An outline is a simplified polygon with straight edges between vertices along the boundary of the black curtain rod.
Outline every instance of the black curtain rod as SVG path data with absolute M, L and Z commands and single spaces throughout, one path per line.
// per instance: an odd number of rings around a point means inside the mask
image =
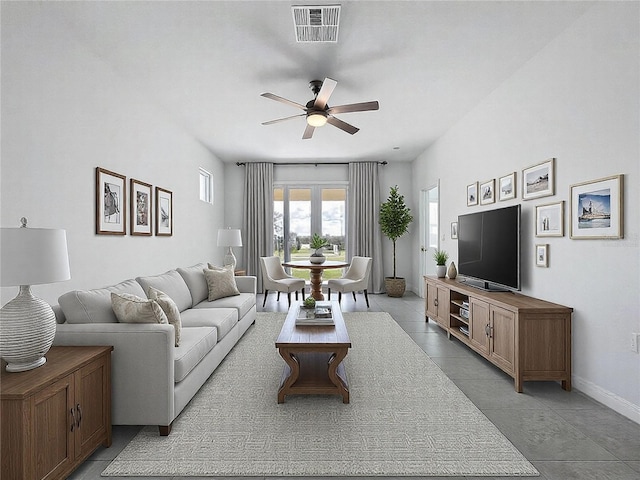
M 291 162 L 287 162 L 277 163 L 273 162 L 273 166 L 307 166 L 330 165 L 348 165 L 352 162 Z M 236 166 L 244 166 L 248 162 L 236 162 Z M 380 165 L 387 165 L 388 161 L 379 161 L 375 163 L 377 163 Z

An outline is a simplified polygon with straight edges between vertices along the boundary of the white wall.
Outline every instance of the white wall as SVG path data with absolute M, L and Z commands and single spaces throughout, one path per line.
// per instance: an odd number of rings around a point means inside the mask
M 640 86 L 638 3 L 596 2 L 589 11 L 540 52 L 421 156 L 414 164 L 413 189 L 416 200 L 419 190 L 441 179 L 441 229 L 447 234 L 443 246 L 457 261 L 457 246 L 448 233 L 450 224 L 460 214 L 521 203 L 523 217 L 522 240 L 522 269 L 523 293 L 573 307 L 573 381 L 575 387 L 640 423 L 640 356 L 629 349 L 631 332 L 640 332 L 639 176 Z M 563 238 L 536 238 L 534 225 L 535 205 L 565 200 L 565 229 L 568 233 L 569 185 L 624 173 L 624 240 L 572 240 L 566 232 Z M 483 207 L 466 207 L 466 184 L 503 176 L 514 171 L 518 173 L 518 199 Z M 555 195 L 531 201 L 521 201 L 522 169 L 550 158 L 557 157 Z M 536 243 L 550 244 L 549 269 L 534 266 L 533 250 Z M 413 277 L 418 281 L 419 272 L 414 268 Z
M 332 166 L 323 165 L 315 166 L 295 166 L 275 165 L 274 170 L 274 182 L 348 182 L 348 167 L 340 165 Z M 401 163 L 379 167 L 380 181 L 380 202 L 385 201 L 389 194 L 390 187 L 397 184 L 415 218 L 417 219 L 417 207 L 414 208 L 411 192 L 411 163 Z M 225 170 L 225 183 L 239 188 L 228 189 L 225 216 L 225 222 L 241 225 L 244 194 L 244 167 L 238 167 L 234 164 L 227 164 Z M 398 275 L 407 277 L 407 288 L 412 290 L 412 257 L 407 253 L 412 244 L 410 235 L 406 235 L 397 241 L 397 250 L 404 253 L 397 255 L 397 267 Z M 392 261 L 392 243 L 383 236 L 383 254 L 385 275 L 392 275 L 393 266 Z M 417 229 L 417 223 L 413 223 L 409 230 Z M 239 260 L 241 255 L 235 253 Z
M 150 275 L 205 260 L 221 262 L 223 249 L 216 247 L 216 231 L 222 226 L 225 194 L 223 164 L 149 100 L 143 92 L 135 91 L 106 64 L 73 38 L 62 26 L 45 18 L 35 2 L 2 5 L 2 110 L 1 227 L 18 226 L 20 217 L 26 216 L 31 227 L 62 228 L 67 230 L 72 280 L 61 283 L 35 287 L 33 293 L 54 304 L 59 295 L 71 289 L 99 287 L 139 275 Z M 95 236 L 95 170 L 97 166 L 173 191 L 174 233 L 172 237 Z M 215 179 L 215 202 L 213 206 L 199 200 L 198 166 L 213 172 Z M 16 295 L 17 288 L 2 288 L 2 304 Z

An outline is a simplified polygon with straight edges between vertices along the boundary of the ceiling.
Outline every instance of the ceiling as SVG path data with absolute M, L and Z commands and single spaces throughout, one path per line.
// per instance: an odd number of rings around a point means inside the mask
M 234 1 L 200 1 L 128 2 L 50 2 L 46 6 L 53 18 L 66 24 L 78 41 L 104 61 L 140 94 L 157 105 L 224 162 L 249 161 L 315 161 L 338 162 L 354 160 L 412 161 L 588 9 L 588 2 L 504 1 L 342 1 L 338 43 L 296 43 L 290 6 L 333 4 L 340 2 Z M 261 122 L 302 113 L 296 108 L 259 96 L 266 91 L 303 104 L 314 98 L 308 82 L 329 77 L 339 82 L 329 102 L 333 105 L 379 100 L 380 110 L 336 115 L 362 130 L 352 136 L 330 125 L 316 129 L 313 139 L 303 140 L 304 117 L 264 127 Z

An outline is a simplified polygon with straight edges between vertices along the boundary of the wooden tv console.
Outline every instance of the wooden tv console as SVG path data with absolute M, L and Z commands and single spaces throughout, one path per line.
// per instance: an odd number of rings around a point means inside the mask
M 454 337 L 475 351 L 514 378 L 516 392 L 522 392 L 523 381 L 548 380 L 561 382 L 563 390 L 571 391 L 571 308 L 513 292 L 487 292 L 455 280 L 425 276 L 425 317 L 434 320 L 446 331 L 449 338 Z

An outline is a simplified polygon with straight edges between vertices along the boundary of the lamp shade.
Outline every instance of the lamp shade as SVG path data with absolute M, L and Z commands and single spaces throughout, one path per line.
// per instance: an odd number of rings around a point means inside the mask
M 70 273 L 66 235 L 66 231 L 61 229 L 17 228 L 0 228 L 0 263 L 2 267 L 0 275 L 0 285 L 5 286 L 31 285 L 51 283 L 71 279 Z
M 230 228 L 226 229 L 218 229 L 217 245 L 219 246 L 242 247 L 242 242 L 241 233 L 240 229 L 233 229 Z

